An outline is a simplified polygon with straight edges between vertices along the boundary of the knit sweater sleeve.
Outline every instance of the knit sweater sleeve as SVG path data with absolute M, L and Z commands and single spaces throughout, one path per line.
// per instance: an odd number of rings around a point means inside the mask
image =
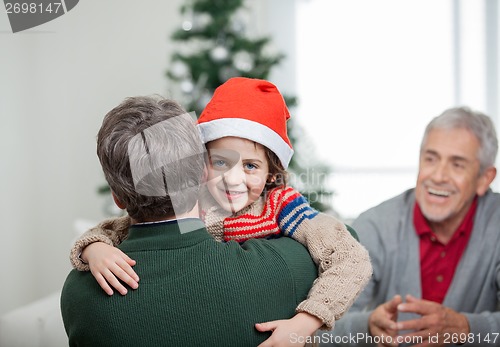
M 306 312 L 319 318 L 323 323 L 322 329 L 333 329 L 335 323 L 351 306 L 368 282 L 372 274 L 372 268 L 368 252 L 349 232 L 344 224 L 332 216 L 318 212 L 311 208 L 306 199 L 292 188 L 288 187 L 283 189 L 274 190 L 269 196 L 269 200 L 273 200 L 276 207 L 276 219 L 283 235 L 291 237 L 305 246 L 318 267 L 318 277 L 309 292 L 307 299 L 300 303 L 296 312 Z
M 90 271 L 89 265 L 83 262 L 80 256 L 84 248 L 90 244 L 96 242 L 103 242 L 114 247 L 118 245 L 127 238 L 129 229 L 131 222 L 130 218 L 127 214 L 127 216 L 115 218 L 107 219 L 100 223 L 96 226 L 83 233 L 73 246 L 70 252 L 70 262 L 75 269 L 79 271 Z

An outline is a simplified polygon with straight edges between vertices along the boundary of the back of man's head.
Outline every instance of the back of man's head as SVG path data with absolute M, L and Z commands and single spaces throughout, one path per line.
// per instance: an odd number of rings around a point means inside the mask
M 196 204 L 204 167 L 204 147 L 192 118 L 180 105 L 173 101 L 157 97 L 129 97 L 109 112 L 105 117 L 97 138 L 97 153 L 107 181 L 112 191 L 131 217 L 138 222 L 153 220 L 166 217 L 171 217 L 190 211 Z

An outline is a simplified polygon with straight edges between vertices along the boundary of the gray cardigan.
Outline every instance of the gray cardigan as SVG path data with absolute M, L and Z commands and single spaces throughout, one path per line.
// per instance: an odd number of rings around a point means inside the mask
M 359 333 L 368 334 L 368 317 L 374 308 L 390 299 L 397 294 L 404 296 L 410 294 L 416 297 L 421 297 L 419 253 L 419 240 L 413 224 L 413 209 L 415 201 L 414 189 L 410 189 L 402 194 L 383 203 L 361 214 L 353 224 L 354 229 L 358 232 L 360 241 L 369 251 L 373 267 L 373 276 L 368 285 L 346 315 L 339 320 L 333 332 L 329 332 L 328 340 L 325 335 L 323 341 L 329 341 L 324 346 L 341 345 L 371 346 L 373 344 L 362 344 L 365 339 L 357 340 L 355 344 L 340 344 L 330 343 L 336 335 L 338 341 L 343 336 L 352 336 Z M 491 341 L 489 345 L 500 346 L 500 336 L 493 333 L 500 333 L 500 195 L 489 190 L 484 196 L 479 198 L 472 235 L 459 263 L 449 289 L 442 304 L 464 314 L 468 317 L 471 332 L 475 335 L 473 344 L 468 343 L 462 346 L 488 345 L 483 339 L 489 332 Z M 411 314 L 399 314 L 399 321 L 416 317 Z

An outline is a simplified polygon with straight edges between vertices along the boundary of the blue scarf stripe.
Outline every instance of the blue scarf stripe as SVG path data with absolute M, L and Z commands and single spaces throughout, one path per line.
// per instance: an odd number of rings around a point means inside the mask
M 293 235 L 296 230 L 305 218 L 310 219 L 317 215 L 317 212 L 313 214 L 304 214 L 298 219 L 296 223 L 287 234 L 288 237 L 293 237 Z
M 298 196 L 286 205 L 282 210 L 278 217 L 278 225 L 285 218 L 291 215 L 290 219 L 282 226 L 280 228 L 283 234 L 291 237 L 297 228 L 305 218 L 312 219 L 319 213 L 308 205 L 307 200 L 302 196 Z M 290 231 L 288 229 L 292 223 L 296 223 Z

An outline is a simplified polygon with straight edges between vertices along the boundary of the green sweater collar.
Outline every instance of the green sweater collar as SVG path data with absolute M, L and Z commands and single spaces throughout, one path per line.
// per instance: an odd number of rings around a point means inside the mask
M 130 226 L 128 238 L 121 244 L 119 248 L 126 252 L 148 249 L 154 250 L 157 249 L 171 249 L 188 247 L 212 238 L 207 232 L 203 223 L 200 219 L 194 218 L 186 218 L 188 219 L 166 221 L 157 223 L 137 224 Z

